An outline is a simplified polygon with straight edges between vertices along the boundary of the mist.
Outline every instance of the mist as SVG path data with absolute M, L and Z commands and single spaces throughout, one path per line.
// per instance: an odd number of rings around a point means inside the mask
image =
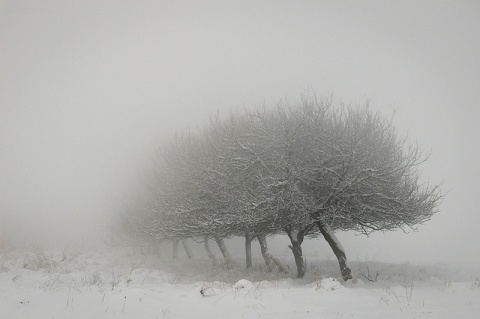
M 400 132 L 418 142 L 431 156 L 422 168 L 422 176 L 433 184 L 442 182 L 447 193 L 438 213 L 416 232 L 393 232 L 374 234 L 369 238 L 351 233 L 338 234 L 350 258 L 429 262 L 461 262 L 480 265 L 480 244 L 475 235 L 480 224 L 478 187 L 480 150 L 478 146 L 480 111 L 480 58 L 480 5 L 474 2 L 404 1 L 400 3 L 382 2 L 273 1 L 232 3 L 223 2 L 75 1 L 5 1 L 0 1 L 0 240 L 43 245 L 102 240 L 111 228 L 112 220 L 123 207 L 126 197 L 133 196 L 148 172 L 158 148 L 180 131 L 199 129 L 216 111 L 222 114 L 263 105 L 275 105 L 280 99 L 295 103 L 306 89 L 322 96 L 332 95 L 336 103 L 360 105 L 369 100 L 371 107 L 390 117 L 395 110 L 394 123 Z M 304 244 L 311 250 L 327 251 L 325 244 L 316 240 Z

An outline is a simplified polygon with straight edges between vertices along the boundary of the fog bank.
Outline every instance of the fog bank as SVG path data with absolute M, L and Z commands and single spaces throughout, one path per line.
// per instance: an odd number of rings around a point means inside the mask
M 438 214 L 416 233 L 381 233 L 366 239 L 349 234 L 341 235 L 348 255 L 368 256 L 379 259 L 432 260 L 459 260 L 480 265 L 480 243 L 476 238 L 480 201 L 477 194 L 480 169 L 476 162 L 479 157 L 480 83 L 480 40 L 479 4 L 472 2 L 405 1 L 400 3 L 299 1 L 295 2 L 274 1 L 231 3 L 217 1 L 176 3 L 139 1 L 7 1 L 0 1 L 0 237 L 20 242 L 59 243 L 97 238 L 108 232 L 111 219 L 122 207 L 126 197 L 132 196 L 146 174 L 158 147 L 177 132 L 201 127 L 217 111 L 222 113 L 265 104 L 272 105 L 282 98 L 294 103 L 304 90 L 314 90 L 319 96 L 333 94 L 335 100 L 358 105 L 369 99 L 372 107 L 389 116 L 396 109 L 395 125 L 432 154 L 423 168 L 423 175 L 434 183 L 444 181 L 444 190 L 448 192 Z

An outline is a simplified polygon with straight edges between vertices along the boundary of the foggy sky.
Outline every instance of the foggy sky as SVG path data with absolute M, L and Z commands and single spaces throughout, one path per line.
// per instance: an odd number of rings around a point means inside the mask
M 480 263 L 480 243 L 477 232 L 480 222 L 479 169 L 480 71 L 480 5 L 473 1 L 348 1 L 244 1 L 236 3 L 225 1 L 4 1 L 0 2 L 0 236 L 24 240 L 58 238 L 65 242 L 103 230 L 111 215 L 121 208 L 124 197 L 135 189 L 149 165 L 157 147 L 181 130 L 201 127 L 217 109 L 222 113 L 263 104 L 272 105 L 282 98 L 294 103 L 306 89 L 323 96 L 333 93 L 335 101 L 356 104 L 371 100 L 371 106 L 388 116 L 396 109 L 395 126 L 432 154 L 423 169 L 423 176 L 434 184 L 444 181 L 444 192 L 449 191 L 437 214 L 416 233 L 393 232 L 366 237 L 340 234 L 349 257 L 403 260 L 441 261 L 459 260 Z

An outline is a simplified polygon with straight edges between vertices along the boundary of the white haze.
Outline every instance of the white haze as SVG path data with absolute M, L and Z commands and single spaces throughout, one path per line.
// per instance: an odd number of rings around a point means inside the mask
M 456 261 L 480 264 L 479 218 L 480 98 L 480 5 L 473 1 L 367 1 L 244 1 L 240 2 L 212 1 L 172 2 L 160 1 L 9 1 L 0 1 L 0 240 L 61 244 L 94 238 L 107 231 L 110 220 L 141 182 L 158 146 L 179 131 L 201 127 L 217 109 L 222 113 L 263 104 L 272 105 L 282 98 L 294 103 L 305 89 L 312 89 L 319 95 L 334 94 L 335 100 L 359 105 L 369 98 L 373 107 L 388 116 L 397 108 L 395 123 L 401 132 L 418 141 L 432 155 L 423 168 L 423 176 L 433 183 L 444 181 L 444 190 L 448 192 L 438 214 L 415 233 L 394 232 L 375 234 L 368 238 L 348 233 L 339 235 L 350 258 L 410 261 Z M 326 245 L 317 239 L 306 246 L 326 252 Z

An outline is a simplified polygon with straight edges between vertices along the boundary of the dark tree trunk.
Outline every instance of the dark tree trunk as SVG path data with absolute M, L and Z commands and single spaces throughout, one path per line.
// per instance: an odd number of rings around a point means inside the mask
M 288 246 L 292 251 L 294 256 L 297 269 L 297 278 L 303 278 L 306 271 L 306 267 L 305 260 L 303 256 L 301 244 L 303 243 L 304 236 L 305 232 L 303 231 L 297 231 L 289 229 L 286 229 L 287 234 L 289 237 L 292 244 Z
M 228 269 L 230 269 L 233 265 L 233 260 L 227 248 L 223 239 L 219 237 L 215 236 L 214 238 L 223 256 Z
M 172 254 L 173 252 L 173 258 L 174 260 L 178 259 L 178 248 L 179 240 L 174 240 L 173 243 L 173 249 Z
M 334 233 L 329 230 L 321 221 L 317 221 L 316 223 L 320 231 L 332 249 L 338 260 L 341 272 L 342 278 L 346 281 L 352 279 L 351 270 L 347 265 L 347 260 L 345 252 L 342 246 L 334 234 Z
M 187 243 L 187 239 L 182 239 L 182 243 L 187 255 L 187 256 L 189 259 L 193 259 L 194 257 L 193 251 L 192 250 L 188 242 Z
M 281 264 L 279 260 L 272 255 L 268 249 L 266 238 L 266 236 L 262 234 L 263 235 L 257 235 L 259 242 L 261 250 L 261 252 L 268 270 L 269 271 L 277 270 L 281 272 L 288 273 L 288 270 Z
M 217 264 L 215 257 L 215 255 L 213 253 L 209 244 L 208 237 L 205 237 L 204 240 L 204 246 L 207 252 L 209 258 L 211 259 L 214 266 Z
M 248 231 L 249 230 L 245 231 L 245 243 L 246 261 L 246 268 L 248 269 L 252 267 L 252 242 L 253 238 L 250 232 Z

